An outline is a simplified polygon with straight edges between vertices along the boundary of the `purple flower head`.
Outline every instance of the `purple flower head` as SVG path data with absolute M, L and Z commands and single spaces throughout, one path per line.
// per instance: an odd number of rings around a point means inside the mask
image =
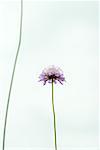
M 56 82 L 59 81 L 59 83 L 63 84 L 63 81 L 65 81 L 65 78 L 61 69 L 57 67 L 53 66 L 46 68 L 42 71 L 42 72 L 39 77 L 40 80 L 38 81 L 43 81 L 43 85 L 44 85 L 47 83 L 45 82 L 52 83 L 53 80 L 54 83 L 58 83 Z

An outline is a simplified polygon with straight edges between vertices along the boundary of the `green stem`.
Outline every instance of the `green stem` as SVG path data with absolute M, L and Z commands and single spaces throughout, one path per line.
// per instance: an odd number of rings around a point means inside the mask
M 6 129 L 7 121 L 8 113 L 9 105 L 11 94 L 13 82 L 15 72 L 16 66 L 17 61 L 20 48 L 21 43 L 22 31 L 22 25 L 23 11 L 23 0 L 21 0 L 21 11 L 20 24 L 20 30 L 19 39 L 18 46 L 16 54 L 14 63 L 13 68 L 13 70 L 11 78 L 10 86 L 8 96 L 6 108 L 5 118 L 4 123 L 3 137 L 3 143 L 2 150 L 6 149 L 5 148 L 5 139 Z
M 57 150 L 57 142 L 56 129 L 56 118 L 54 104 L 54 83 L 52 78 L 52 107 L 53 111 L 54 123 L 54 138 L 55 146 L 55 150 Z

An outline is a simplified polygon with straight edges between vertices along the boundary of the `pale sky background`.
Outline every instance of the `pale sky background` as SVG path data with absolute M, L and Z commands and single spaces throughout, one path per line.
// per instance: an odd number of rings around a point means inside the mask
M 41 1 L 25 1 L 24 4 L 23 25 L 22 36 L 22 42 L 15 75 L 9 110 L 6 139 L 6 147 L 19 147 L 26 148 L 30 147 L 34 150 L 37 148 L 51 148 L 54 146 L 53 137 L 53 120 L 51 98 L 51 85 L 49 84 L 42 86 L 42 83 L 38 83 L 38 77 L 44 68 L 52 64 L 61 67 L 68 82 L 63 85 L 63 86 L 59 84 L 55 85 L 55 105 L 57 121 L 57 141 L 59 147 L 73 148 L 88 148 L 95 150 L 98 148 L 98 44 L 99 40 L 98 35 L 98 14 L 98 1 Z M 0 149 L 2 145 L 3 124 L 7 99 L 13 64 L 18 43 L 19 31 L 20 7 L 20 1 L 0 1 Z

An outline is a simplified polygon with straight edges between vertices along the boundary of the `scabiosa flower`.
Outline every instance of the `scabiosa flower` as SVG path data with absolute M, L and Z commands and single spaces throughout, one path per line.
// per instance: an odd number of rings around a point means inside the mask
M 46 83 L 46 82 L 51 83 L 52 83 L 52 81 L 55 83 L 57 83 L 57 81 L 62 84 L 63 84 L 63 83 L 65 80 L 65 78 L 61 69 L 57 67 L 53 66 L 46 68 L 42 71 L 42 72 L 39 77 L 40 80 L 38 81 L 43 81 L 44 86 Z
M 54 105 L 54 83 L 57 83 L 57 81 L 62 84 L 63 84 L 63 83 L 65 80 L 65 78 L 61 69 L 57 67 L 53 66 L 50 67 L 43 70 L 39 77 L 41 79 L 38 81 L 43 81 L 44 86 L 46 83 L 47 82 L 52 84 L 51 88 L 52 90 L 51 91 L 52 95 L 51 93 L 52 97 L 52 107 L 53 115 L 54 129 L 54 136 L 55 150 L 57 150 L 57 140 L 56 125 L 56 117 Z

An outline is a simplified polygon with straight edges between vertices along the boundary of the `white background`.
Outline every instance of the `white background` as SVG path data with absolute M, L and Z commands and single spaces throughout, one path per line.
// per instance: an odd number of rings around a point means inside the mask
M 84 150 L 91 149 L 97 150 L 98 144 L 98 2 L 96 1 L 47 1 L 25 1 L 24 5 L 23 26 L 21 47 L 16 70 L 10 104 L 7 127 L 6 138 L 6 146 L 8 147 L 31 148 L 35 150 L 38 148 L 51 148 L 54 146 L 53 137 L 53 120 L 51 100 L 51 85 L 49 84 L 44 86 L 38 82 L 38 77 L 44 68 L 52 64 L 61 67 L 68 83 L 64 83 L 63 86 L 59 84 L 55 85 L 55 105 L 57 121 L 57 141 L 60 148 L 66 147 L 65 149 L 75 148 L 80 150 L 82 147 Z M 13 64 L 18 43 L 20 14 L 20 1 L 0 1 L 0 149 L 2 145 L 2 138 L 4 119 L 6 105 Z

